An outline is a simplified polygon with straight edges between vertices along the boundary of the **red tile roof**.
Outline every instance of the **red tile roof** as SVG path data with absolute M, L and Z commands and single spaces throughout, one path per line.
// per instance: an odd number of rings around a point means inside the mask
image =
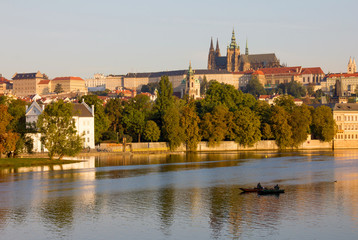
M 264 75 L 264 73 L 262 71 L 258 70 L 254 72 L 253 75 Z
M 0 78 L 0 83 L 9 83 L 10 81 L 3 77 Z
M 315 67 L 311 68 L 302 68 L 302 74 L 324 74 L 324 73 L 320 67 Z
M 342 77 L 346 78 L 353 77 L 358 77 L 358 72 L 350 74 L 348 73 L 337 73 L 327 74 L 327 78 L 337 78 Z
M 59 77 L 52 79 L 55 80 L 80 80 L 85 81 L 83 79 L 79 77 L 74 77 L 70 76 L 68 77 Z
M 38 83 L 41 84 L 47 84 L 51 81 L 49 80 L 42 80 Z
M 300 74 L 302 70 L 302 67 L 300 66 L 297 66 L 293 67 L 288 67 L 270 68 L 264 68 L 258 69 L 261 71 L 266 75 L 276 75 L 287 74 L 289 75 Z

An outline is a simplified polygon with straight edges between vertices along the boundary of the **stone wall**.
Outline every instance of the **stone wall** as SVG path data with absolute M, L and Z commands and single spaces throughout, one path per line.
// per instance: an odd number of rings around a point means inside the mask
M 256 150 L 277 150 L 279 149 L 274 140 L 258 141 L 253 147 L 245 147 L 238 144 L 233 141 L 224 141 L 214 146 L 209 146 L 207 142 L 200 142 L 198 145 L 197 151 L 207 152 L 224 151 L 233 151 Z M 165 142 L 155 142 L 151 143 L 133 143 L 126 146 L 126 152 L 165 152 L 170 151 L 168 144 Z M 316 149 L 332 149 L 332 142 L 322 142 L 318 140 L 308 140 L 297 148 L 301 150 Z M 99 146 L 101 150 L 112 152 L 123 152 L 123 144 L 103 143 Z M 186 151 L 185 145 L 182 145 L 174 151 Z

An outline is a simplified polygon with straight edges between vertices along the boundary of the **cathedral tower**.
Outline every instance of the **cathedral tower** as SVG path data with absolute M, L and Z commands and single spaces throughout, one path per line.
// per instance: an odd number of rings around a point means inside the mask
M 353 62 L 351 58 L 352 57 L 350 57 L 347 68 L 347 73 L 351 74 L 356 72 L 356 63 L 354 58 L 353 57 Z
M 215 52 L 213 45 L 213 41 L 211 37 L 211 42 L 209 51 L 208 62 L 208 69 L 211 70 L 215 69 L 216 67 L 215 60 L 216 50 Z
M 235 33 L 233 29 L 232 35 L 231 42 L 229 46 L 227 48 L 227 71 L 232 72 L 238 71 L 239 69 L 239 62 L 240 52 L 240 48 L 236 43 Z

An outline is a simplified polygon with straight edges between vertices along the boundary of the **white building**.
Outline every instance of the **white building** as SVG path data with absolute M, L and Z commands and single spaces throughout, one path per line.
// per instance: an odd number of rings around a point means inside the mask
M 73 103 L 73 118 L 75 122 L 77 133 L 83 137 L 83 147 L 86 148 L 91 148 L 91 149 L 95 148 L 94 127 L 94 106 L 90 107 L 84 102 L 80 103 Z M 45 105 L 40 105 L 34 101 L 26 110 L 26 124 L 28 127 L 32 126 L 36 126 L 37 121 L 39 116 L 44 109 Z M 33 133 L 28 135 L 33 139 L 34 143 L 34 147 L 33 152 L 42 152 L 47 150 L 42 145 L 40 140 L 42 135 L 38 133 Z

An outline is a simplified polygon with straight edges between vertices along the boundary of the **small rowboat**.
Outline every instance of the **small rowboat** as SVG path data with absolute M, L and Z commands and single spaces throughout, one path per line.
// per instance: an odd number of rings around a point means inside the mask
M 283 193 L 285 192 L 284 189 L 262 189 L 264 190 L 259 190 L 258 193 L 260 195 L 277 194 Z
M 261 190 L 258 188 L 238 188 L 241 190 L 245 193 L 254 192 L 258 192 Z

